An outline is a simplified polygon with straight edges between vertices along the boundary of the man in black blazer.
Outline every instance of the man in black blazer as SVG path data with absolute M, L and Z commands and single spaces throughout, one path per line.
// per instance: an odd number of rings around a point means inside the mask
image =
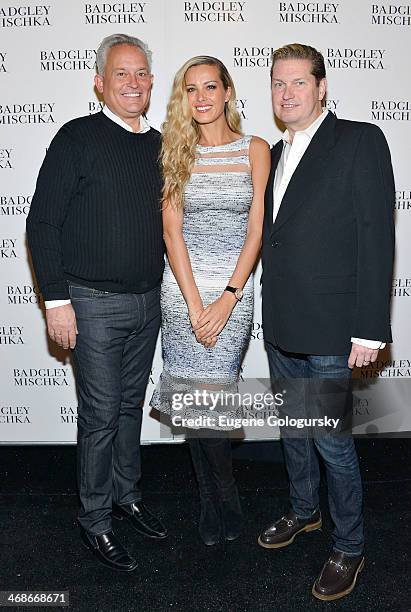
M 389 150 L 381 129 L 371 124 L 341 120 L 321 106 L 326 92 L 324 57 L 312 47 L 293 43 L 274 52 L 271 71 L 273 111 L 287 129 L 272 151 L 272 168 L 267 187 L 263 242 L 263 329 L 273 384 L 287 381 L 286 412 L 290 416 L 307 418 L 330 412 L 342 421 L 351 411 L 350 377 L 352 368 L 365 366 L 376 360 L 380 348 L 391 342 L 390 319 L 390 294 L 394 247 L 393 209 L 395 189 Z M 284 452 L 290 483 L 290 510 L 285 516 L 266 527 L 259 537 L 259 544 L 266 548 L 281 548 L 292 543 L 297 534 L 321 528 L 318 492 L 320 482 L 318 455 L 322 457 L 326 469 L 330 512 L 334 523 L 332 551 L 312 589 L 313 596 L 325 600 L 337 599 L 351 592 L 364 563 L 362 488 L 357 456 L 351 434 L 306 429 L 304 433 L 282 428 Z

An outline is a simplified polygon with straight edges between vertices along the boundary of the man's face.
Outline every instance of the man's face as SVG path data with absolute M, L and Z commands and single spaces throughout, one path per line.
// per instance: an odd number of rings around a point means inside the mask
M 311 60 L 305 59 L 285 59 L 276 61 L 273 67 L 272 82 L 272 100 L 273 110 L 276 117 L 284 123 L 286 127 L 294 132 L 307 128 L 321 113 L 321 101 L 324 97 L 326 90 L 326 80 L 322 79 L 318 86 L 314 77 L 311 73 Z
M 152 80 L 145 53 L 141 50 L 133 46 L 125 44 L 119 44 L 108 50 L 104 76 L 96 75 L 95 84 L 98 91 L 103 94 L 104 100 L 109 109 L 126 122 L 137 119 L 144 112 L 149 102 L 152 84 Z

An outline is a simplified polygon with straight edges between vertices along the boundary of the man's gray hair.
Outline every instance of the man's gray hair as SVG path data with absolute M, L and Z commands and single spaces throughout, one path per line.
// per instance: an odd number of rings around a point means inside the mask
M 124 34 L 114 34 L 104 38 L 97 50 L 96 62 L 98 75 L 104 75 L 108 50 L 117 45 L 125 44 L 133 46 L 141 50 L 146 56 L 149 69 L 151 72 L 151 64 L 152 54 L 147 44 L 135 37 Z

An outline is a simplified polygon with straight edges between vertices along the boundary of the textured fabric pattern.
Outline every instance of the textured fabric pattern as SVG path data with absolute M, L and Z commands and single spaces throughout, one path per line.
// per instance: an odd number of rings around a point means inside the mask
M 27 223 L 27 236 L 39 285 L 45 300 L 69 299 L 67 281 L 105 291 L 125 293 L 144 293 L 160 283 L 164 257 L 160 203 L 162 182 L 158 160 L 161 143 L 160 133 L 153 129 L 143 134 L 127 132 L 101 112 L 90 116 L 78 118 L 62 126 L 52 141 L 40 171 Z
M 233 143 L 215 147 L 198 146 L 196 164 L 186 188 L 183 227 L 183 235 L 188 251 L 195 280 L 205 307 L 216 299 L 223 293 L 234 270 L 246 237 L 249 210 L 251 205 L 253 192 L 248 153 L 251 136 L 245 136 Z M 197 342 L 191 328 L 186 304 L 168 263 L 166 263 L 161 292 L 162 315 L 162 342 L 164 369 L 150 405 L 160 410 L 171 414 L 170 396 L 174 392 L 189 392 L 195 389 L 219 389 L 223 387 L 235 390 L 239 375 L 241 361 L 249 340 L 253 313 L 253 278 L 249 279 L 245 287 L 243 300 L 237 303 L 226 326 L 218 337 L 216 347 L 207 349 Z M 194 407 L 190 412 L 195 414 L 199 411 Z

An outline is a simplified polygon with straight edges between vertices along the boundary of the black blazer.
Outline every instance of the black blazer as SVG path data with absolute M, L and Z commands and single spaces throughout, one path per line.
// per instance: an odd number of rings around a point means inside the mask
M 264 339 L 287 351 L 306 354 L 333 355 L 350 353 L 351 337 L 391 342 L 390 301 L 394 247 L 393 211 L 395 199 L 395 189 L 389 149 L 381 130 L 373 124 L 339 120 L 330 112 L 313 137 L 290 181 L 274 224 L 272 223 L 274 174 L 283 148 L 282 140 L 273 147 L 271 171 L 266 191 L 262 257 L 262 302 Z

